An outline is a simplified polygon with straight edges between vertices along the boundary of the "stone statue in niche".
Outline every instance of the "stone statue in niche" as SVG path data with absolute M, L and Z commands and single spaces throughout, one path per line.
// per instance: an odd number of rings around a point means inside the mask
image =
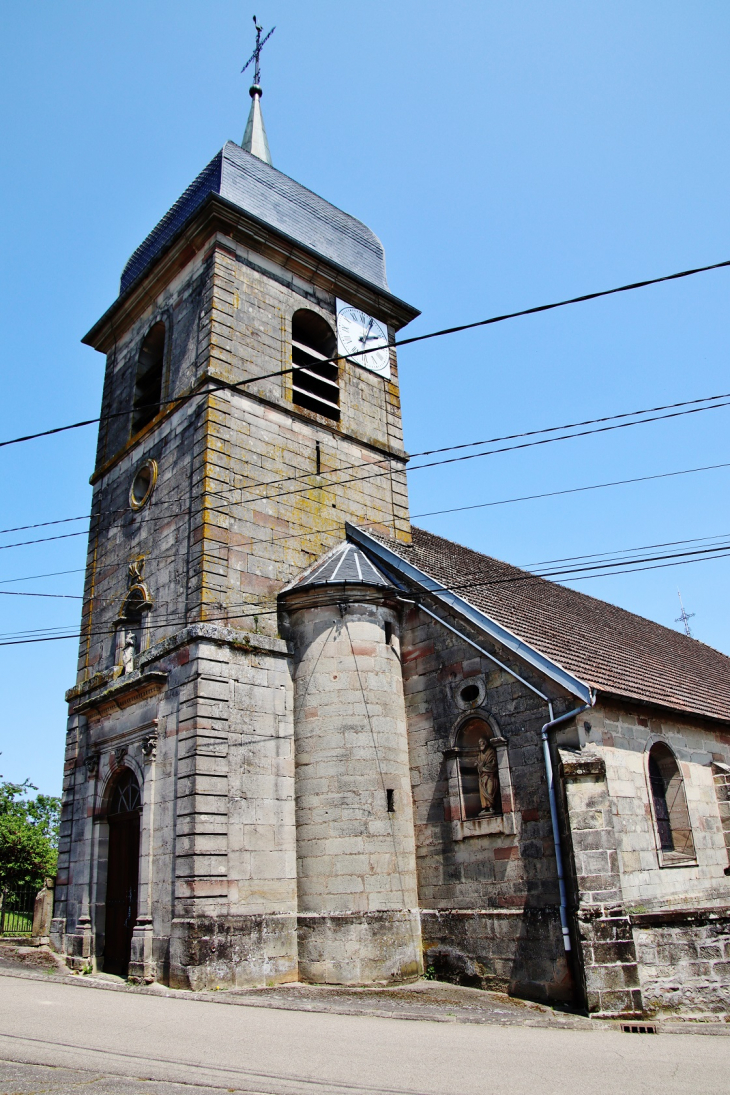
M 136 639 L 134 633 L 129 633 L 126 638 L 122 654 L 122 658 L 123 674 L 131 673 L 134 669 L 134 661 L 136 650 Z
M 480 815 L 491 814 L 495 811 L 499 794 L 499 784 L 497 754 L 494 748 L 486 737 L 481 737 L 478 742 L 479 748 L 476 767 L 477 767 L 479 795 L 481 806 Z

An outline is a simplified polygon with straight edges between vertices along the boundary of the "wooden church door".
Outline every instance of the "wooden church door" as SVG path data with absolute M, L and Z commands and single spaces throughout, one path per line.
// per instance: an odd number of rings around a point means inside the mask
M 137 915 L 141 802 L 139 786 L 134 774 L 126 768 L 119 779 L 113 792 L 108 816 L 109 834 L 104 961 L 104 971 L 126 977 L 130 958 L 132 937 Z

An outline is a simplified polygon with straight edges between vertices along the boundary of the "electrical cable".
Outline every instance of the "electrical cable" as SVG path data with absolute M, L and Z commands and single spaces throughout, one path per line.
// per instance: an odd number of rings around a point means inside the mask
M 672 410 L 679 407 L 686 407 L 723 399 L 730 398 L 730 392 L 722 394 L 639 410 L 632 412 L 628 412 L 557 426 L 550 427 L 497 437 L 480 441 L 460 444 L 412 454 L 410 459 L 433 454 L 495 443 L 504 440 L 510 440 L 575 428 L 579 426 L 608 422 L 664 410 Z M 82 520 L 88 520 L 102 516 L 122 513 L 129 514 L 127 507 L 119 509 L 94 513 L 86 517 L 78 517 L 59 519 L 9 528 L 0 531 L 0 535 L 9 534 L 13 532 Z M 261 484 L 256 484 L 252 487 L 235 487 L 225 488 L 219 492 L 206 492 L 205 498 L 215 497 L 236 490 L 249 490 L 261 487 L 268 487 L 282 483 L 305 478 L 312 478 L 316 473 L 309 472 L 298 476 L 291 476 Z M 361 467 L 369 467 L 381 461 L 375 460 L 349 465 L 345 465 L 335 469 L 329 469 L 320 475 L 331 475 Z M 153 500 L 149 505 L 174 505 L 182 499 L 161 499 L 156 502 Z M 660 420 L 664 418 L 678 417 L 677 415 L 669 414 L 635 423 L 625 423 L 621 425 L 631 425 Z M 49 537 L 42 540 L 29 541 L 13 545 L 2 545 L 2 547 L 13 547 L 42 542 L 61 537 Z M 455 512 L 463 509 L 480 507 L 473 507 L 459 507 L 452 510 L 435 511 L 417 516 L 428 516 L 440 513 Z M 436 466 L 439 462 L 432 462 L 429 464 L 417 465 L 407 470 L 417 470 L 421 467 Z M 272 497 L 282 497 L 289 493 L 296 493 L 286 491 L 273 496 L 258 496 L 263 500 Z M 176 509 L 175 516 L 186 514 L 193 511 Z M 584 436 L 588 433 L 606 431 L 597 430 L 576 434 L 572 434 L 568 436 Z M 152 519 L 156 520 L 169 520 L 170 516 L 166 514 Z M 695 410 L 706 410 L 711 409 L 719 405 L 713 402 L 713 406 L 698 408 Z M 228 505 L 239 505 L 244 504 L 241 500 L 237 502 L 229 501 Z M 209 508 L 209 512 L 222 512 L 221 508 Z M 322 489 L 317 485 L 309 485 L 306 489 Z M 521 446 L 508 446 L 504 451 L 508 451 Z M 389 474 L 391 469 L 386 469 L 381 474 Z M 696 413 L 694 409 L 680 413 Z M 84 535 L 82 533 L 73 533 L 68 536 Z M 497 502 L 483 504 L 488 505 L 502 504 Z M 562 440 L 559 438 L 551 438 L 546 440 Z M 331 486 L 338 486 L 343 484 L 335 483 Z M 472 454 L 476 456 L 489 454 Z M 718 404 L 726 407 L 728 404 Z M 352 479 L 345 482 L 357 481 Z M 384 456 L 384 460 L 390 459 Z
M 634 282 L 607 290 L 599 291 L 492 317 L 399 340 L 389 341 L 388 346 L 394 348 L 410 345 L 430 339 L 454 334 L 506 321 L 604 297 L 630 291 L 719 269 L 730 266 L 730 259 L 721 262 L 651 279 Z M 0 447 L 11 445 L 70 430 L 129 414 L 128 410 L 116 412 L 95 418 L 0 442 Z M 219 387 L 234 390 L 243 385 L 293 372 L 298 367 L 292 366 L 284 369 L 250 378 L 233 385 L 218 381 Z M 210 388 L 202 391 L 153 404 L 157 406 L 189 399 L 199 394 L 209 394 Z M 381 345 L 344 355 L 348 358 L 362 357 L 382 349 Z M 343 354 L 323 360 L 318 364 L 337 364 Z
M 622 480 L 589 485 L 561 490 L 511 498 L 469 505 L 419 513 L 410 515 L 412 520 L 419 519 L 423 517 L 453 513 L 552 497 L 637 483 L 713 470 L 721 469 L 730 467 L 730 463 L 723 463 L 714 465 L 692 468 Z
M 633 565 L 623 570 L 616 569 L 626 566 L 627 561 L 622 559 L 607 563 L 556 569 L 539 573 L 525 572 L 503 578 L 492 578 L 481 581 L 470 580 L 449 585 L 437 586 L 416 595 L 427 596 L 444 592 L 459 592 L 532 581 L 555 581 L 558 577 L 566 581 L 576 581 L 596 577 L 608 577 L 614 574 L 632 573 L 695 562 L 709 561 L 730 556 L 730 542 L 709 548 L 647 556 L 630 561 Z M 96 638 L 115 634 L 115 629 L 105 627 L 89 631 L 55 636 L 46 634 L 49 630 L 64 630 L 60 627 L 52 629 L 44 628 L 14 634 L 29 635 L 36 634 L 40 631 L 47 632 L 42 638 L 10 638 L 6 635 L 0 637 L 0 645 L 16 645 L 22 642 L 47 641 L 57 638 Z M 227 625 L 233 620 L 275 615 L 279 608 L 268 609 L 264 606 L 272 602 L 242 602 L 240 607 L 251 610 L 233 615 L 229 610 L 219 617 L 210 616 L 200 622 L 207 623 L 222 622 Z M 167 617 L 157 617 L 158 624 L 172 626 L 191 626 L 196 622 L 186 620 L 178 613 L 168 613 Z M 231 604 L 227 609 L 239 607 Z
M 37 575 L 18 577 L 20 578 L 7 579 L 0 581 L 0 585 L 10 584 L 23 581 L 35 580 L 49 577 L 65 575 L 73 573 L 83 573 L 86 568 L 74 568 L 74 569 L 57 572 L 53 572 Z

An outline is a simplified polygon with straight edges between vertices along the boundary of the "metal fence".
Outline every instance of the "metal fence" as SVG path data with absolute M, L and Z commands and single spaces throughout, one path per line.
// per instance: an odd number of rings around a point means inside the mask
M 2 893 L 2 904 L 0 910 L 0 935 L 31 935 L 33 923 L 34 906 L 37 891 L 34 887 L 25 889 L 7 890 Z

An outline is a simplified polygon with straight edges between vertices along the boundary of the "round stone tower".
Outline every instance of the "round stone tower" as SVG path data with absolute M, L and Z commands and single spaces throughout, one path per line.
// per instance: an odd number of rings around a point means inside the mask
M 298 903 L 298 958 L 300 980 L 330 983 L 359 984 L 405 980 L 419 975 L 422 965 L 416 879 L 415 846 L 406 723 L 400 657 L 397 590 L 357 546 L 345 542 L 280 596 L 284 627 L 294 654 L 294 712 Z

